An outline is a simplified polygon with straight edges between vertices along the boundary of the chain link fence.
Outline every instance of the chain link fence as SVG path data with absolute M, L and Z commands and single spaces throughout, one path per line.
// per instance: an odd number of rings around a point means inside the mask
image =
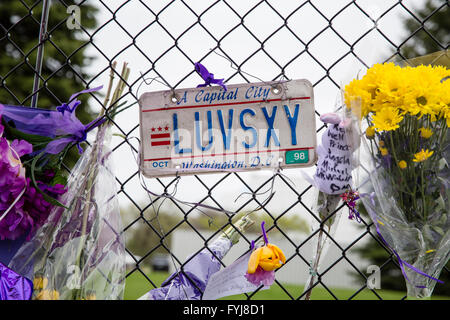
M 39 100 L 46 96 L 55 105 L 67 100 L 68 96 L 54 93 L 51 86 L 56 75 L 67 74 L 84 87 L 107 83 L 107 75 L 113 61 L 128 60 L 134 74 L 128 82 L 129 90 L 123 99 L 134 103 L 144 91 L 193 87 L 202 82 L 194 70 L 194 62 L 201 62 L 228 84 L 269 80 L 307 78 L 314 84 L 317 118 L 324 112 L 332 111 L 340 86 L 374 63 L 396 58 L 407 59 L 407 50 L 419 39 L 426 39 L 439 49 L 448 49 L 448 35 L 441 35 L 431 24 L 433 15 L 448 15 L 449 1 L 436 1 L 425 15 L 415 9 L 422 1 L 381 1 L 375 5 L 370 1 L 309 1 L 194 1 L 184 0 L 162 1 L 21 1 L 9 1 L 17 9 L 8 22 L 0 24 L 0 46 L 14 66 L 0 74 L 0 91 L 15 104 L 40 105 Z M 297 237 L 290 226 L 292 217 L 301 217 L 301 221 L 320 220 L 312 210 L 314 188 L 302 179 L 298 170 L 291 169 L 280 172 L 242 173 L 225 173 L 182 177 L 147 179 L 147 187 L 162 196 L 152 198 L 142 189 L 138 170 L 133 157 L 139 151 L 134 137 L 138 136 L 138 106 L 115 119 L 115 134 L 112 141 L 121 204 L 126 225 L 123 231 L 129 239 L 135 237 L 137 230 L 143 230 L 139 255 L 134 248 L 127 248 L 131 264 L 126 278 L 137 277 L 145 292 L 161 284 L 147 268 L 162 253 L 169 255 L 169 271 L 182 270 L 188 256 L 200 251 L 235 220 L 230 212 L 239 214 L 258 209 L 256 213 L 269 223 L 268 234 L 286 245 L 287 263 L 278 270 L 275 284 L 285 295 L 285 299 L 302 299 L 305 294 L 287 283 L 295 278 L 306 277 L 311 259 L 311 244 L 321 227 Z M 357 279 L 348 299 L 356 298 L 367 286 L 366 282 L 368 275 L 354 249 L 365 245 L 369 239 L 374 239 L 386 252 L 386 260 L 380 267 L 382 272 L 390 264 L 398 265 L 395 258 L 376 236 L 369 219 L 363 219 L 359 227 L 343 218 L 331 247 L 328 261 L 319 272 L 315 287 L 324 289 L 332 298 L 338 299 L 332 278 L 341 277 L 350 281 L 346 274 L 350 269 Z M 24 73 L 24 69 L 34 74 L 34 81 L 21 84 L 29 94 L 20 96 L 12 79 Z M 61 48 L 61 31 L 76 32 L 78 40 L 69 49 Z M 89 14 L 87 5 L 98 7 L 93 14 L 98 20 L 95 27 L 83 23 L 83 14 Z M 82 69 L 74 65 L 73 60 L 83 53 L 96 58 Z M 31 43 L 22 43 L 20 33 L 25 24 L 34 26 Z M 257 234 L 245 234 L 241 238 L 241 254 L 249 249 L 251 241 L 261 237 Z M 206 212 L 198 205 L 187 205 L 176 198 L 217 208 Z M 65 13 L 59 21 L 48 24 L 47 8 L 50 20 L 56 11 Z M 95 110 L 101 109 L 101 101 L 93 95 L 89 105 Z M 261 297 L 258 290 L 241 296 L 248 299 Z M 189 235 L 184 241 L 175 235 L 181 228 Z M 414 27 L 407 29 L 398 24 L 405 19 Z M 326 127 L 317 121 L 318 138 Z M 42 65 L 54 71 L 43 76 Z M 343 205 L 335 210 L 334 215 L 343 215 Z M 341 263 L 348 266 L 337 273 L 333 273 Z M 370 289 L 376 298 L 383 299 L 377 290 Z M 181 247 L 174 249 L 176 239 L 182 242 Z M 186 239 L 198 243 L 190 248 Z M 224 266 L 230 264 L 231 258 L 222 262 Z M 348 232 L 344 242 L 339 236 Z M 201 218 L 206 216 L 206 226 Z

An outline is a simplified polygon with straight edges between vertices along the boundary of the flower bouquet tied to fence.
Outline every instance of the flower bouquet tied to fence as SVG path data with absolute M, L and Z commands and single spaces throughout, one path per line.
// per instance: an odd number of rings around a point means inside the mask
M 76 116 L 75 111 L 80 102 L 76 97 L 81 94 L 99 90 L 100 87 L 82 91 L 71 96 L 70 101 L 52 110 L 0 104 L 0 233 L 0 240 L 15 240 L 25 235 L 28 241 L 34 233 L 46 220 L 51 209 L 55 206 L 63 206 L 55 199 L 67 191 L 66 182 L 61 165 L 68 151 L 73 145 L 77 145 L 80 153 L 83 151 L 80 145 L 86 139 L 87 133 L 101 124 L 103 120 L 97 119 L 86 125 L 82 124 Z
M 450 126 L 450 85 L 449 50 L 414 60 L 414 64 L 407 61 L 401 66 L 393 63 L 377 64 L 370 68 L 362 78 L 354 80 L 345 87 L 344 93 L 346 106 L 350 109 L 360 123 L 362 142 L 362 150 L 360 156 L 360 174 L 365 170 L 366 180 L 361 177 L 360 196 L 382 240 L 392 251 L 398 260 L 400 267 L 405 278 L 409 298 L 429 298 L 438 280 L 439 274 L 448 261 L 450 252 L 449 182 L 450 174 L 448 161 L 450 152 L 448 127 Z M 427 58 L 433 58 L 431 65 Z
M 115 177 L 112 171 L 111 153 L 108 147 L 111 121 L 116 114 L 125 108 L 120 101 L 130 71 L 125 63 L 122 71 L 120 80 L 110 100 L 115 70 L 115 62 L 111 71 L 111 79 L 108 87 L 103 109 L 96 121 L 97 131 L 95 139 L 89 148 L 85 150 L 71 173 L 67 183 L 67 192 L 58 199 L 65 207 L 54 207 L 50 212 L 48 219 L 36 232 L 29 242 L 25 243 L 11 260 L 9 267 L 24 276 L 33 279 L 34 285 L 33 299 L 42 300 L 105 300 L 122 299 L 124 290 L 125 266 L 125 251 L 122 233 L 122 226 Z

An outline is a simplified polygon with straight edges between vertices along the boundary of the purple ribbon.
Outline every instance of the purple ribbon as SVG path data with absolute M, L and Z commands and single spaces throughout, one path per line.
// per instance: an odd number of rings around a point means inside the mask
M 443 284 L 444 282 L 429 275 L 420 270 L 408 263 L 402 260 L 397 252 L 392 248 L 391 248 L 381 234 L 380 229 L 379 231 L 378 223 L 375 224 L 377 231 L 377 232 L 380 238 L 387 247 L 394 253 L 397 258 L 402 272 L 406 280 L 411 283 L 406 274 L 404 266 L 405 265 L 414 271 L 430 279 L 438 282 L 439 283 Z M 424 288 L 424 286 L 415 286 L 418 288 Z
M 265 244 L 267 245 L 268 243 L 268 239 L 265 228 L 264 229 L 265 221 L 262 221 L 261 226 L 263 236 Z
M 426 277 L 439 283 L 443 284 L 444 282 L 429 275 L 420 270 L 408 263 L 401 259 L 399 255 L 387 242 L 383 237 L 378 226 L 379 222 L 377 221 L 375 224 L 376 229 L 379 236 L 382 241 L 394 254 L 397 257 L 402 273 L 407 281 L 411 283 L 409 279 L 406 274 L 405 268 L 404 266 L 408 267 L 414 271 Z M 369 196 L 371 202 L 374 207 L 375 205 L 374 194 L 359 194 L 362 196 Z M 415 286 L 418 288 L 424 288 L 424 286 Z
M 353 206 L 352 203 L 347 203 L 349 210 L 355 215 L 350 214 L 349 216 L 349 220 L 350 219 L 356 218 L 354 219 L 359 223 L 363 222 L 362 221 L 360 215 L 360 214 L 355 208 L 355 203 Z M 355 201 L 359 199 L 359 196 L 358 196 L 352 201 Z
M 265 225 L 265 221 L 262 221 L 261 225 L 262 233 L 265 244 L 266 246 L 268 243 L 268 239 L 266 231 L 264 225 Z M 255 242 L 253 239 L 251 242 L 250 251 L 253 251 L 255 248 Z
M 203 87 L 208 86 L 212 84 L 217 84 L 221 86 L 224 90 L 224 91 L 228 91 L 224 83 L 223 82 L 224 79 L 216 79 L 214 78 L 214 74 L 210 73 L 201 63 L 197 62 L 196 64 L 195 62 L 195 70 L 198 72 L 205 82 L 204 84 L 201 84 L 196 87 Z
M 33 285 L 32 281 L 20 275 L 11 269 L 7 267 L 0 262 L 0 300 L 30 300 L 32 295 L 33 289 Z
M 352 220 L 355 218 L 355 220 L 359 223 L 363 222 L 362 221 L 360 215 L 360 213 L 355 209 L 356 205 L 356 201 L 360 198 L 358 194 L 356 192 L 350 191 L 340 195 L 343 200 L 347 205 L 349 209 L 349 219 Z

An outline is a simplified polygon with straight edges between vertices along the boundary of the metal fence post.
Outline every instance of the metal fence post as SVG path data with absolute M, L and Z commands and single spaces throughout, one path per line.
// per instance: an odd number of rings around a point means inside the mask
M 49 15 L 49 11 L 51 4 L 51 0 L 43 0 L 41 19 L 40 25 L 39 38 L 39 43 L 36 61 L 35 73 L 33 85 L 33 94 L 31 102 L 31 107 L 36 109 L 38 100 L 38 90 L 40 83 L 40 79 L 42 70 L 42 66 L 44 57 L 44 44 L 47 34 L 48 21 Z

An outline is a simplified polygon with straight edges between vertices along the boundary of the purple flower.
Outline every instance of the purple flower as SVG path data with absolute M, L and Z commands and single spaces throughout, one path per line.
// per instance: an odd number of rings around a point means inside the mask
M 258 266 L 255 272 L 251 274 L 247 273 L 245 275 L 246 279 L 251 283 L 258 286 L 262 284 L 262 285 L 267 286 L 271 286 L 273 283 L 275 279 L 275 271 L 267 271 L 263 270 L 260 266 Z
M 19 158 L 23 156 L 24 155 L 32 153 L 33 149 L 32 145 L 26 141 L 22 140 L 14 139 L 11 144 L 11 148 L 15 151 L 14 154 L 15 158 L 19 157 Z
M 27 239 L 31 238 L 32 232 L 34 231 L 45 222 L 49 214 L 52 205 L 44 200 L 44 196 L 35 189 L 31 184 L 30 179 L 25 176 L 25 169 L 20 161 L 20 157 L 33 151 L 32 145 L 24 140 L 15 140 L 10 144 L 5 137 L 0 136 L 0 240 L 8 239 L 15 240 L 24 234 L 28 234 Z M 49 195 L 55 197 L 67 191 L 64 186 L 58 184 L 54 186 L 48 186 L 39 181 L 38 186 Z M 3 127 L 0 123 L 0 133 L 3 133 Z

